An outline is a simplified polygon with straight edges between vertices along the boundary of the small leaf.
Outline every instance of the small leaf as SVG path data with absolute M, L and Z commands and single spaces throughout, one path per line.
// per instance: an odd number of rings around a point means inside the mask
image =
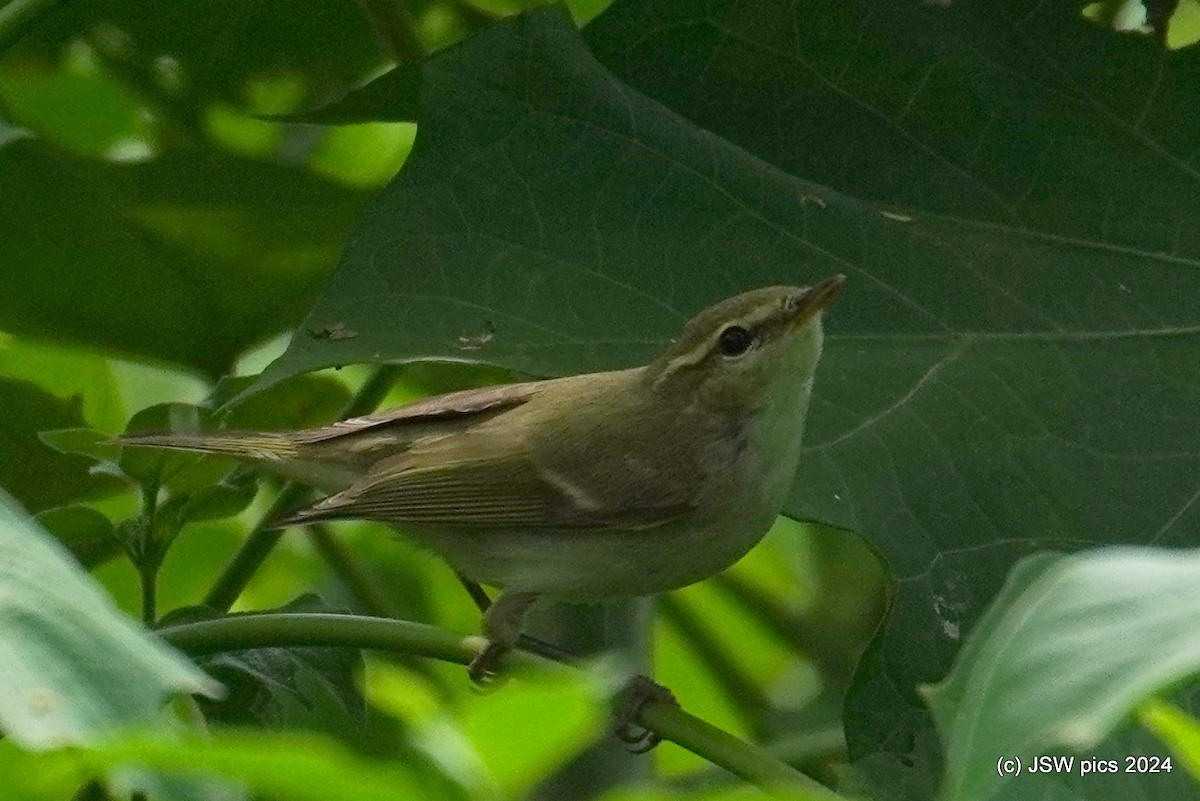
M 277 728 L 298 727 L 327 732 L 343 738 L 355 739 L 367 726 L 366 703 L 357 686 L 356 677 L 361 672 L 363 663 L 361 651 L 349 648 L 302 647 L 298 648 L 259 648 L 225 652 L 197 660 L 205 670 L 228 687 L 229 695 L 218 701 L 203 701 L 200 707 L 210 721 L 228 724 L 247 724 Z M 315 595 L 303 595 L 272 612 L 346 612 L 331 607 Z M 222 616 L 201 606 L 174 611 L 162 623 L 215 619 Z
M 91 568 L 106 561 L 120 552 L 121 548 L 111 521 L 99 511 L 87 506 L 73 505 L 46 510 L 37 514 L 36 519 L 66 547 L 85 568 Z
M 217 698 L 221 687 L 182 656 L 148 634 L 120 612 L 98 586 L 37 523 L 0 492 L 0 676 L 4 676 L 4 692 L 0 693 L 0 730 L 24 748 L 37 750 L 94 741 L 98 735 L 135 722 L 155 720 L 170 693 L 200 693 Z
M 175 493 L 191 492 L 218 482 L 234 467 L 232 460 L 193 453 L 145 447 L 125 447 L 120 454 L 119 467 L 149 491 L 156 492 L 161 487 L 167 487 Z M 135 414 L 127 426 L 127 432 L 149 430 L 194 433 L 201 431 L 209 415 L 206 410 L 188 404 L 173 403 L 151 406 Z
M 1040 554 L 1022 561 L 963 646 L 949 675 L 940 683 L 922 688 L 947 749 L 947 764 L 941 799 L 981 801 L 996 792 L 1004 780 L 1014 787 L 1026 774 L 1005 780 L 997 776 L 995 761 L 1000 756 L 1046 753 L 1056 748 L 1088 749 L 1110 734 L 1146 697 L 1200 669 L 1200 551 L 1172 551 L 1151 548 L 1113 547 L 1071 556 Z
M 225 378 L 220 381 L 209 399 L 210 404 L 218 408 L 218 415 L 224 414 L 222 428 L 253 430 L 278 430 L 303 428 L 326 424 L 336 419 L 350 400 L 350 392 L 344 383 L 334 378 L 317 375 L 302 375 L 290 379 L 228 407 L 222 406 L 240 395 L 256 380 L 255 376 Z
M 48 446 L 61 453 L 87 456 L 100 462 L 118 462 L 121 452 L 120 446 L 113 442 L 111 437 L 103 432 L 88 428 L 69 428 L 38 432 L 38 437 Z
M 179 524 L 230 517 L 239 513 L 251 503 L 257 490 L 257 483 L 253 475 L 246 473 L 236 477 L 231 476 L 219 483 L 203 487 L 184 497 L 179 509 Z

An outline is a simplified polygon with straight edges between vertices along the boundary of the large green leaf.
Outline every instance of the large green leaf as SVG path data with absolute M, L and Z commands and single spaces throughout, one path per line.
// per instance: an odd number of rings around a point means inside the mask
M 0 675 L 4 676 L 5 691 L 0 694 L 0 730 L 24 748 L 41 749 L 94 741 L 98 736 L 134 723 L 155 719 L 170 693 L 201 693 L 216 696 L 221 688 L 175 651 L 164 646 L 116 611 L 110 600 L 67 554 L 5 494 L 0 493 Z
M 702 15 L 686 0 L 618 3 L 587 32 L 599 59 L 633 86 L 790 174 L 804 176 L 913 218 L 912 243 L 885 254 L 893 263 L 870 269 L 871 294 L 896 306 L 883 325 L 834 341 L 817 391 L 831 408 L 814 410 L 809 436 L 815 458 L 806 459 L 793 512 L 861 530 L 881 545 L 902 585 L 895 616 L 866 664 L 847 717 L 852 753 L 891 752 L 895 778 L 930 758 L 911 751 L 928 726 L 909 691 L 915 681 L 941 676 L 961 634 L 1023 551 L 1056 537 L 1073 542 L 1200 542 L 1200 439 L 1197 435 L 1200 333 L 1194 221 L 1200 213 L 1194 142 L 1200 129 L 1192 88 L 1200 83 L 1200 58 L 1194 51 L 1166 54 L 1149 38 L 1121 36 L 1082 20 L 1074 3 L 1055 3 L 759 2 L 707 4 Z M 832 326 L 872 310 L 850 297 Z
M 1200 672 L 1200 552 L 1175 553 L 1161 549 L 1111 548 L 1073 556 L 1037 555 L 1019 564 L 998 597 L 966 641 L 947 679 L 925 691 L 947 748 L 947 770 L 941 796 L 946 801 L 984 801 L 998 793 L 1003 784 L 1012 797 L 1041 797 L 1047 782 L 1073 782 L 1083 774 L 1082 760 L 1094 757 L 1094 747 L 1124 721 L 1143 699 Z M 1145 781 L 1158 797 L 1195 797 L 1185 777 L 1171 777 L 1160 765 Z M 1079 752 L 1070 767 L 1051 777 L 1035 772 L 1034 757 L 1064 748 Z M 1012 758 L 1018 773 L 997 772 L 997 759 Z M 1113 781 L 1113 775 L 1096 775 L 1092 781 Z M 1129 773 L 1122 759 L 1113 773 Z
M 178 151 L 142 164 L 102 164 L 69 159 L 34 139 L 18 139 L 0 147 L 0 289 L 0 329 L 179 362 L 217 375 L 228 370 L 239 351 L 298 320 L 335 256 L 363 197 L 291 168 L 248 162 L 210 152 Z
M 817 381 L 806 455 L 786 513 L 864 532 L 882 550 L 901 586 L 893 614 L 868 655 L 851 695 L 847 720 L 850 749 L 893 794 L 931 793 L 939 762 L 936 734 L 913 688 L 943 675 L 961 640 L 1018 557 L 1049 545 L 1197 542 L 1200 525 L 1200 243 L 1193 223 L 1200 215 L 1192 142 L 1200 138 L 1200 119 L 1189 88 L 1200 84 L 1200 60 L 1187 51 L 1165 56 L 1147 38 L 1123 38 L 1083 21 L 1062 4 L 909 3 L 657 2 L 619 2 L 588 31 L 588 41 L 613 71 L 597 63 L 568 22 L 549 11 L 489 30 L 422 66 L 420 130 L 411 161 L 368 211 L 304 329 L 263 383 L 329 364 L 452 356 L 481 359 L 527 373 L 549 375 L 635 364 L 661 348 L 687 316 L 716 299 L 752 286 L 848 273 L 847 290 L 828 318 L 829 344 Z
M 469 797 L 455 781 L 427 761 L 369 760 L 334 740 L 309 733 L 256 732 L 245 730 L 217 730 L 211 733 L 164 736 L 162 732 L 133 730 L 120 733 L 88 747 L 31 754 L 0 740 L 0 777 L 7 801 L 60 801 L 67 798 L 127 798 L 142 795 L 153 799 L 227 801 L 243 798 L 242 788 L 256 790 L 255 797 L 294 801 L 355 801 L 409 799 L 444 801 Z M 88 778 L 107 776 L 111 794 L 97 791 L 74 793 Z

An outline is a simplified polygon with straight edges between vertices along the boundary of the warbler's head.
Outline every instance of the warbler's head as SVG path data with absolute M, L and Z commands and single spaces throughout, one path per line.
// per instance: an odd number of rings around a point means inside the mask
M 821 312 L 839 293 L 845 277 L 838 274 L 810 287 L 766 287 L 731 297 L 704 310 L 686 324 L 679 338 L 649 368 L 648 376 L 657 390 L 702 393 L 718 406 L 768 403 L 772 394 L 811 380 L 822 350 Z

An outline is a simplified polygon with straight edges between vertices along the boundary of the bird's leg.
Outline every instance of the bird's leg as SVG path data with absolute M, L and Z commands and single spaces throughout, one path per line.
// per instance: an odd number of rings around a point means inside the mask
M 489 642 L 469 663 L 469 676 L 475 683 L 482 684 L 494 679 L 499 661 L 518 641 L 526 613 L 539 596 L 535 593 L 523 592 L 501 593 L 484 612 L 483 623 L 483 633 Z
M 455 571 L 456 576 L 481 613 L 486 613 L 491 605 L 491 600 L 484 589 L 481 584 L 470 578 L 461 572 Z
M 520 634 L 516 643 L 518 647 L 535 654 L 565 664 L 574 664 L 576 660 L 572 654 L 546 641 L 524 634 Z M 480 612 L 486 614 L 492 603 L 487 593 L 481 585 L 464 574 L 456 571 L 456 576 L 476 605 Z
M 630 752 L 639 754 L 648 752 L 661 742 L 661 737 L 655 732 L 637 724 L 636 719 L 643 706 L 648 702 L 668 703 L 674 705 L 678 703 L 669 689 L 655 682 L 643 674 L 636 674 L 625 687 L 614 720 L 613 734 L 629 747 Z

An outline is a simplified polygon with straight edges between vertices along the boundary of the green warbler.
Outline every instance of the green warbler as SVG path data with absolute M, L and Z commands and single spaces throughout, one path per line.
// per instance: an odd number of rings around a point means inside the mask
M 844 276 L 834 276 L 811 287 L 769 287 L 737 295 L 706 309 L 686 324 L 679 338 L 651 363 L 641 367 L 455 392 L 316 429 L 287 432 L 139 433 L 122 437 L 122 444 L 217 453 L 248 460 L 270 471 L 330 492 L 328 497 L 277 522 L 280 527 L 349 517 L 392 522 L 470 579 L 503 590 L 484 615 L 483 631 L 489 643 L 471 663 L 471 676 L 479 681 L 518 640 L 527 610 L 539 598 L 581 603 L 658 593 L 691 584 L 733 564 L 763 537 L 780 511 L 796 470 L 813 379 L 822 348 L 821 311 L 839 292 Z

